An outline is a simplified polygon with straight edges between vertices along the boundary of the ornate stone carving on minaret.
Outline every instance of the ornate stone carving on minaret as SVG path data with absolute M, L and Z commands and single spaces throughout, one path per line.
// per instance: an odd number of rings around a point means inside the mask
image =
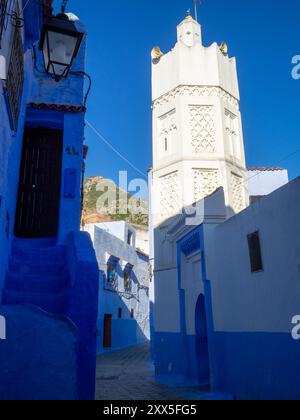
M 224 190 L 225 203 L 229 217 L 247 207 L 249 198 L 247 191 L 245 160 L 241 116 L 239 109 L 239 91 L 235 58 L 228 57 L 228 48 L 214 43 L 207 48 L 202 45 L 201 25 L 189 15 L 177 26 L 177 42 L 174 48 L 167 54 L 160 53 L 158 59 L 153 61 L 152 70 L 153 126 L 153 178 L 152 201 L 158 204 L 158 214 L 153 216 L 154 225 L 158 225 L 180 212 L 184 206 L 189 206 L 211 194 L 221 186 Z

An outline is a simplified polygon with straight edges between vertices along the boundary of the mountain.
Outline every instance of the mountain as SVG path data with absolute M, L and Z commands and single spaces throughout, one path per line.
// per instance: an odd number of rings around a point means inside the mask
M 114 221 L 125 221 L 134 225 L 148 227 L 148 201 L 133 196 L 128 193 L 117 186 L 111 181 L 99 176 L 95 176 L 87 179 L 84 184 L 83 220 L 84 224 Z

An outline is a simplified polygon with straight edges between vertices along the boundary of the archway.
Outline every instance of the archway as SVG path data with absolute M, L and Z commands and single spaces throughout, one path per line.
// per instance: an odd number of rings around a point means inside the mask
M 199 384 L 204 385 L 210 384 L 210 375 L 209 358 L 208 341 L 207 324 L 205 304 L 205 296 L 202 294 L 200 294 L 197 302 L 195 314 L 196 350 L 197 369 L 197 373 Z

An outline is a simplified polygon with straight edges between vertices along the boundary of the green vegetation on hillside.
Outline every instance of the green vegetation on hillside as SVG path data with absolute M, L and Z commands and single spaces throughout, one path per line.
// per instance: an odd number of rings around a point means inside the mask
M 93 223 L 105 221 L 126 221 L 129 223 L 142 226 L 148 226 L 148 202 L 133 196 L 121 189 L 110 181 L 102 177 L 90 177 L 85 181 L 84 190 L 84 208 L 83 215 L 85 223 Z

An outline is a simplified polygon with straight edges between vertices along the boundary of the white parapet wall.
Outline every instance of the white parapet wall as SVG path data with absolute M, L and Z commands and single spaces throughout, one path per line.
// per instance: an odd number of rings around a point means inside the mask
M 295 316 L 300 314 L 300 225 L 299 221 L 300 207 L 300 177 L 270 194 L 260 199 L 243 212 L 215 228 L 211 239 L 206 248 L 208 277 L 211 283 L 213 316 L 215 335 L 214 339 L 217 377 L 216 384 L 239 398 L 254 399 L 300 399 L 299 360 L 299 342 L 292 337 Z M 248 240 L 256 236 L 254 244 Z
M 250 197 L 258 197 L 268 195 L 285 185 L 289 182 L 288 170 L 283 168 L 275 167 L 251 167 L 253 168 L 248 168 L 247 172 L 249 192 Z

